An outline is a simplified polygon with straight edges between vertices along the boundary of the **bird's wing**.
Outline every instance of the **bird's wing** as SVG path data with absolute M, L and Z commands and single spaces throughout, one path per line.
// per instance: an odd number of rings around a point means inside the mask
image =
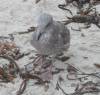
M 45 32 L 45 31 L 46 30 L 42 29 L 37 28 L 36 31 L 33 32 L 32 36 L 33 40 L 38 41 L 39 41 L 41 37 L 42 37 Z
M 63 39 L 63 43 L 66 44 L 70 42 L 70 32 L 69 31 L 65 26 L 63 32 L 61 32 L 61 35 Z
M 68 28 L 63 25 L 63 24 L 58 22 L 59 30 L 61 37 L 63 41 L 63 44 L 66 44 L 70 42 L 70 33 Z

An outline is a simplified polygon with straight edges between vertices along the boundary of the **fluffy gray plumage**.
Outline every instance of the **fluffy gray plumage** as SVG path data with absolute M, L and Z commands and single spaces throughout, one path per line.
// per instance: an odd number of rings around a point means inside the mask
M 55 55 L 60 53 L 63 52 L 63 51 L 68 49 L 70 45 L 70 33 L 68 29 L 61 23 L 53 20 L 52 16 L 48 14 L 44 13 L 40 15 L 38 19 L 37 24 L 38 25 L 36 31 L 34 31 L 32 36 L 31 43 L 38 52 L 39 54 L 46 55 Z

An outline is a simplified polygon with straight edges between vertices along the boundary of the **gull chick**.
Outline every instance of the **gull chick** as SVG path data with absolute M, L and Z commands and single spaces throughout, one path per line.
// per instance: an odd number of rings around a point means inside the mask
M 48 14 L 44 13 L 40 15 L 37 21 L 37 27 L 36 31 L 34 31 L 32 35 L 31 42 L 32 46 L 37 50 L 38 54 L 38 55 L 35 60 L 37 60 L 33 63 L 38 65 L 36 65 L 35 66 L 39 65 L 38 66 L 40 67 L 39 72 L 44 72 L 46 73 L 42 73 L 38 76 L 42 79 L 45 80 L 49 81 L 48 80 L 52 79 L 52 69 L 53 65 L 51 64 L 52 62 L 52 60 L 46 59 L 47 57 L 45 56 L 52 56 L 52 58 L 58 57 L 56 56 L 60 54 L 64 52 L 62 51 L 68 50 L 68 49 L 70 45 L 70 33 L 68 29 L 64 26 L 65 25 L 59 22 L 55 21 L 54 21 L 52 16 Z M 44 69 L 42 68 L 45 67 Z
M 46 13 L 42 13 L 38 18 L 37 22 L 37 26 L 36 31 L 34 31 L 32 35 L 31 42 L 32 45 L 37 51 L 40 55 L 48 56 L 51 55 L 56 55 L 61 53 L 66 50 L 68 50 L 68 49 L 70 45 L 70 33 L 66 26 L 65 25 L 57 21 L 54 21 L 52 16 Z

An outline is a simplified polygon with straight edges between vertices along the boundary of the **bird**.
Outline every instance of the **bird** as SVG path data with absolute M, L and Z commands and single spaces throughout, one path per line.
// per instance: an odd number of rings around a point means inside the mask
M 38 66 L 41 66 L 41 69 L 39 69 L 39 72 L 46 72 L 44 73 L 40 73 L 42 74 L 38 76 L 42 78 L 42 79 L 47 81 L 51 79 L 52 77 L 52 68 L 53 66 L 51 60 L 52 60 L 57 57 L 54 57 L 64 52 L 65 51 L 67 51 L 70 46 L 70 32 L 68 28 L 66 27 L 65 26 L 63 23 L 53 20 L 53 18 L 50 14 L 44 13 L 43 13 L 38 17 L 37 21 L 37 25 L 36 29 L 33 33 L 30 41 L 31 45 L 37 50 L 38 55 L 35 60 L 34 62 L 36 62 L 33 64 L 38 64 Z M 48 56 L 52 56 L 53 58 L 50 60 L 47 59 Z M 42 69 L 42 67 L 47 67 L 44 69 Z
M 53 18 L 50 14 L 44 13 L 43 13 L 38 17 L 37 22 L 37 26 L 36 31 L 33 32 L 30 43 L 31 43 L 31 44 L 37 51 L 40 55 L 48 56 L 51 55 L 56 55 L 62 53 L 63 51 L 67 51 L 70 45 L 70 32 L 68 28 L 67 27 L 66 28 L 64 24 L 58 21 L 53 20 Z

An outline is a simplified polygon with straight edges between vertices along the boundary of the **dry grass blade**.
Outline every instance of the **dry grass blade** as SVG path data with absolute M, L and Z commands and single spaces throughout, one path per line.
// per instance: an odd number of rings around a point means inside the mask
M 60 3 L 58 6 L 60 9 L 68 11 L 71 15 L 72 17 L 73 15 L 70 9 L 64 8 L 64 5 L 60 5 Z
M 40 2 L 42 0 L 36 0 L 35 2 L 36 4 Z

